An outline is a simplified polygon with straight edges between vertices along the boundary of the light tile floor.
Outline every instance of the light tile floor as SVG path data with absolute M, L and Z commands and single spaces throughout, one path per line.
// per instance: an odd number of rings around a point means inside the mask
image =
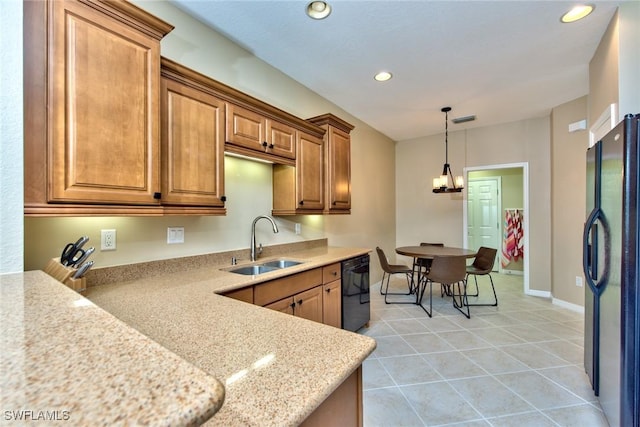
M 364 427 L 435 426 L 440 425 L 474 427 L 484 426 L 507 427 L 573 426 L 590 427 L 608 426 L 583 368 L 583 315 L 553 304 L 549 300 L 524 295 L 522 276 L 493 274 L 499 307 L 471 307 L 471 319 L 467 319 L 452 307 L 450 298 L 441 298 L 439 286 L 434 287 L 434 317 L 430 319 L 419 306 L 404 304 L 386 304 L 379 292 L 379 283 L 371 287 L 371 321 L 368 327 L 359 332 L 377 339 L 377 348 L 363 364 L 364 402 Z M 488 277 L 481 277 L 480 282 L 480 298 L 488 298 L 491 293 Z M 392 285 L 406 289 L 406 283 L 398 277 L 392 280 Z M 398 299 L 412 298 L 393 296 Z

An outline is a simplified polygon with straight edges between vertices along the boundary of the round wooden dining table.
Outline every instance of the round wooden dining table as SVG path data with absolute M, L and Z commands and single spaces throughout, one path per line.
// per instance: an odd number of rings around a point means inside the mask
M 405 246 L 396 248 L 396 253 L 406 256 L 417 258 L 433 259 L 434 257 L 447 256 L 462 256 L 466 258 L 472 258 L 476 256 L 477 251 L 462 248 L 431 245 L 424 246 Z

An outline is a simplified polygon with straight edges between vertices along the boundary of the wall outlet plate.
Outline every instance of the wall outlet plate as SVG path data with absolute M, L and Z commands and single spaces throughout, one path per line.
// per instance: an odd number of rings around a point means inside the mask
M 101 232 L 101 251 L 111 251 L 116 250 L 116 229 L 102 229 Z
M 167 244 L 177 244 L 184 243 L 184 227 L 168 227 L 167 230 Z

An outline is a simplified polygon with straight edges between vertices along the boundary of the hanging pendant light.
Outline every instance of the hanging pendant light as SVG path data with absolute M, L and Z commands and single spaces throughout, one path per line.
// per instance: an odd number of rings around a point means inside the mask
M 462 176 L 453 177 L 450 166 L 448 162 L 448 112 L 451 111 L 451 107 L 444 107 L 440 110 L 445 113 L 445 161 L 442 173 L 438 178 L 433 178 L 433 193 L 444 193 L 461 192 L 464 187 L 464 181 Z

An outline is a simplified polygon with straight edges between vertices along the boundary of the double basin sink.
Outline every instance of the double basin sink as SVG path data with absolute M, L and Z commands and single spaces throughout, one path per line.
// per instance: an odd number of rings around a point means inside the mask
M 283 259 L 264 262 L 259 264 L 255 264 L 239 267 L 224 270 L 227 271 L 238 274 L 247 275 L 259 275 L 265 273 L 274 271 L 298 265 L 303 263 L 299 261 Z

